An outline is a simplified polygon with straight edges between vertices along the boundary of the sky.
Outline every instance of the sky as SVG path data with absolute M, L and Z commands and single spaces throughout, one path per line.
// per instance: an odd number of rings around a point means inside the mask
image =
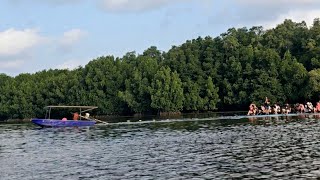
M 84 66 L 90 61 L 101 56 L 112 55 L 116 57 L 122 57 L 125 53 L 134 51 L 139 54 L 151 46 L 155 46 L 162 51 L 167 51 L 174 45 L 179 46 L 187 40 L 208 36 L 216 37 L 233 27 L 239 28 L 243 27 L 262 26 L 266 29 L 272 28 L 281 23 L 286 19 L 291 19 L 296 22 L 306 21 L 308 25 L 312 25 L 313 20 L 320 17 L 320 0 L 314 0 L 185 0 L 0 0 L 0 72 L 11 76 L 15 76 L 21 73 L 33 73 L 47 69 L 73 69 L 79 66 Z

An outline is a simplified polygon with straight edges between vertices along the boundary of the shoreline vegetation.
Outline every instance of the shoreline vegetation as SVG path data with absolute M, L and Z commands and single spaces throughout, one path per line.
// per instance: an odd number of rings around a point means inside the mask
M 217 37 L 206 37 L 189 40 L 178 46 L 173 46 L 166 52 L 160 51 L 153 45 L 141 54 L 129 52 L 122 57 L 104 56 L 92 60 L 86 65 L 73 70 L 64 70 L 52 69 L 40 71 L 33 74 L 25 73 L 12 77 L 5 74 L 0 74 L 0 119 L 26 119 L 34 117 L 42 117 L 45 113 L 44 107 L 48 105 L 94 105 L 100 107 L 93 114 L 100 115 L 104 114 L 112 116 L 141 114 L 176 115 L 189 112 L 202 112 L 236 110 L 247 110 L 250 103 L 263 104 L 264 97 L 268 97 L 271 103 L 284 104 L 304 103 L 308 101 L 315 102 L 319 101 L 320 85 L 320 20 L 316 17 L 312 26 L 308 27 L 305 22 L 294 22 L 290 20 L 286 20 L 273 29 L 265 30 L 260 25 L 249 28 L 231 28 Z

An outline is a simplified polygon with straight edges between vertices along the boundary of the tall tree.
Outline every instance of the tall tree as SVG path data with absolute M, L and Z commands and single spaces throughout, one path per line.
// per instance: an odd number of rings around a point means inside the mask
M 151 107 L 155 109 L 159 112 L 176 112 L 182 110 L 183 104 L 183 94 L 182 83 L 177 73 L 178 72 L 171 72 L 170 68 L 166 67 L 161 67 L 157 72 L 152 83 L 151 90 L 152 93 L 151 98 L 152 102 L 151 103 Z

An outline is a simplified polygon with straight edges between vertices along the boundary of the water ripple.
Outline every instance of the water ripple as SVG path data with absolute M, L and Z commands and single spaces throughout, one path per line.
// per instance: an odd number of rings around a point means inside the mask
M 184 121 L 163 123 L 123 124 L 108 126 L 98 126 L 91 128 L 66 128 L 40 129 L 30 125 L 0 125 L 0 180 L 23 179 L 29 180 L 42 179 L 186 179 L 293 179 L 299 178 L 308 179 L 320 177 L 320 120 L 310 118 L 306 119 L 292 119 L 269 119 L 261 121 L 244 120 L 202 121 Z

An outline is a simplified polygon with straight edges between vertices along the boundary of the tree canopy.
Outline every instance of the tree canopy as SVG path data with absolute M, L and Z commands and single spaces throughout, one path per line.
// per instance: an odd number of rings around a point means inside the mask
M 231 28 L 219 36 L 213 38 L 209 36 L 189 40 L 178 46 L 173 46 L 166 52 L 161 51 L 153 45 L 141 54 L 129 52 L 122 57 L 104 56 L 91 60 L 86 66 L 71 70 L 48 69 L 32 74 L 24 73 L 12 78 L 5 74 L 0 74 L 0 119 L 11 118 L 27 118 L 44 115 L 43 107 L 49 105 L 94 105 L 99 106 L 99 114 L 120 114 L 205 111 L 246 109 L 251 102 L 261 104 L 266 96 L 273 102 L 282 103 L 288 103 L 303 102 L 307 100 L 318 101 L 320 89 L 320 19 L 315 19 L 312 26 L 308 27 L 305 22 L 294 22 L 288 19 L 273 29 L 264 30 L 263 27 L 241 28 Z

